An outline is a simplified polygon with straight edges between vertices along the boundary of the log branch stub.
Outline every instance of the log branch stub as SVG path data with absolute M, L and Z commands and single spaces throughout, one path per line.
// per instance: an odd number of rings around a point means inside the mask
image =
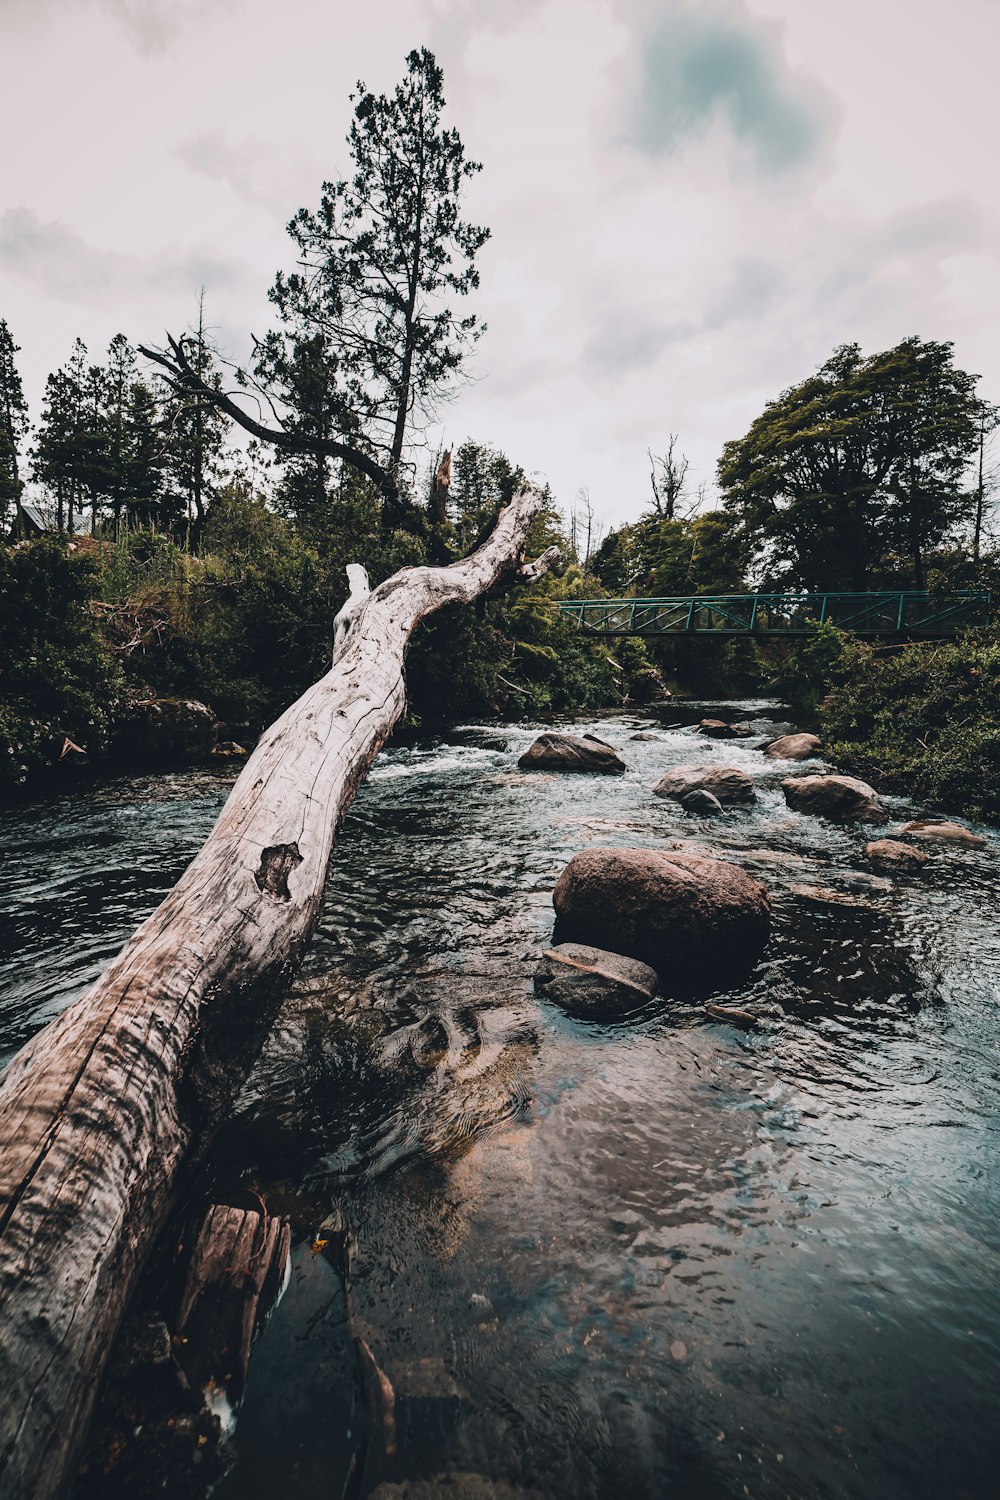
M 0 1386 L 0 1491 L 7 1500 L 45 1500 L 62 1492 L 73 1470 L 103 1367 L 135 1282 L 174 1202 L 182 1175 L 203 1151 L 261 1046 L 318 920 L 336 829 L 405 706 L 404 659 L 408 639 L 421 621 L 443 606 L 471 603 L 523 568 L 527 531 L 543 503 L 535 491 L 525 487 L 501 513 L 493 532 L 475 552 L 449 567 L 407 567 L 358 600 L 332 668 L 267 730 L 246 763 L 207 841 L 176 885 L 87 992 L 25 1046 L 0 1078 Z

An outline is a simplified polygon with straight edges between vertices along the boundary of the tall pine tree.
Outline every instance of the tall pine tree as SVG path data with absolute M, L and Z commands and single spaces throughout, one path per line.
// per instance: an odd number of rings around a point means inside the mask
M 320 338 L 331 356 L 328 405 L 344 433 L 359 429 L 397 481 L 413 421 L 429 416 L 456 381 L 470 348 L 481 332 L 474 315 L 459 317 L 453 310 L 452 297 L 464 297 L 480 284 L 475 260 L 490 231 L 460 218 L 462 186 L 481 166 L 467 159 L 458 131 L 443 125 L 443 73 L 427 48 L 408 54 L 404 78 L 391 95 L 375 95 L 359 82 L 349 140 L 354 169 L 351 179 L 324 183 L 318 210 L 301 209 L 287 227 L 297 249 L 297 270 L 277 276 L 270 295 L 293 342 Z
M 56 499 L 59 528 L 74 534 L 81 519 L 91 471 L 92 447 L 87 407 L 88 383 L 87 348 L 78 337 L 66 364 L 48 376 L 45 388 L 41 421 L 36 431 L 35 445 L 32 452 L 32 474 Z

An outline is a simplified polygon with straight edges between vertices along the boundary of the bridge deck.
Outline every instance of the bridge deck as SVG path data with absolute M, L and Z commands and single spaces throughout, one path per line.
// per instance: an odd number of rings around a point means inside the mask
M 559 602 L 559 612 L 586 632 L 606 636 L 709 635 L 808 636 L 823 621 L 863 637 L 893 636 L 938 638 L 989 624 L 991 595 L 983 591 L 956 591 L 945 594 L 905 591 L 876 593 L 804 593 L 676 596 L 656 599 L 614 599 Z

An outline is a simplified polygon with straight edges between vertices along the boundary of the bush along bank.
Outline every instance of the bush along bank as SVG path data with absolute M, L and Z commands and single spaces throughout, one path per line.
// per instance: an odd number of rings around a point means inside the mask
M 844 639 L 834 659 L 827 644 L 825 670 L 832 685 L 818 706 L 827 758 L 884 790 L 906 795 L 931 807 L 986 821 L 1000 821 L 1000 636 L 994 631 L 970 633 L 951 642 L 919 642 L 900 647 L 873 646 Z
M 14 788 L 56 771 L 113 758 L 126 763 L 178 763 L 244 747 L 328 667 L 333 618 L 345 598 L 344 547 L 321 550 L 305 542 L 283 518 L 244 493 L 220 497 L 199 556 L 188 556 L 170 539 L 145 531 L 105 543 L 51 536 L 0 550 L 0 788 Z M 417 633 L 409 659 L 410 727 L 447 724 L 469 716 L 512 719 L 654 701 L 665 688 L 641 641 L 589 641 L 556 613 L 557 600 L 593 592 L 594 582 L 572 561 L 561 575 L 442 619 Z M 361 541 L 374 582 L 423 555 L 413 538 L 381 533 Z M 537 550 L 560 540 L 551 516 L 538 527 Z

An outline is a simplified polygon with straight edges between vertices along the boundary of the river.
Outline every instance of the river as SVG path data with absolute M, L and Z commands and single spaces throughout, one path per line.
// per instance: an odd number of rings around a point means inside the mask
M 682 706 L 577 724 L 614 744 L 630 768 L 622 777 L 519 775 L 515 760 L 534 734 L 527 726 L 466 726 L 437 741 L 391 748 L 380 756 L 341 832 L 319 931 L 302 973 L 207 1165 L 208 1186 L 248 1186 L 293 1220 L 292 1283 L 256 1346 L 234 1438 L 238 1464 L 217 1493 L 226 1500 L 342 1494 L 353 1457 L 367 1443 L 364 1489 L 446 1473 L 480 1475 L 548 1500 L 760 1497 L 978 1500 L 995 1492 L 1000 1464 L 1000 1049 L 1000 835 L 985 827 L 986 851 L 936 844 L 924 873 L 873 886 L 861 851 L 872 832 L 789 813 L 779 785 L 793 767 L 760 756 L 759 741 L 707 743 L 692 728 L 704 712 L 751 719 L 769 737 L 781 709 L 759 702 Z M 99 781 L 0 810 L 0 1052 L 3 1060 L 80 992 L 177 877 L 217 817 L 233 774 L 214 768 Z M 763 961 L 740 990 L 714 998 L 758 1011 L 763 1023 L 747 1034 L 707 1017 L 702 1004 L 664 1000 L 624 1025 L 575 1022 L 532 994 L 532 966 L 552 933 L 551 887 L 569 856 L 588 845 L 662 845 L 690 839 L 742 864 L 771 890 L 775 928 Z M 759 801 L 715 821 L 693 818 L 649 790 L 663 770 L 688 762 L 734 764 L 753 773 Z M 395 1390 L 396 1451 L 381 1453 L 360 1399 L 352 1333 L 361 1333 Z M 793 892 L 802 883 L 837 889 L 853 902 L 815 904 Z M 894 821 L 922 810 L 887 798 Z M 632 741 L 635 731 L 656 727 L 662 740 Z

